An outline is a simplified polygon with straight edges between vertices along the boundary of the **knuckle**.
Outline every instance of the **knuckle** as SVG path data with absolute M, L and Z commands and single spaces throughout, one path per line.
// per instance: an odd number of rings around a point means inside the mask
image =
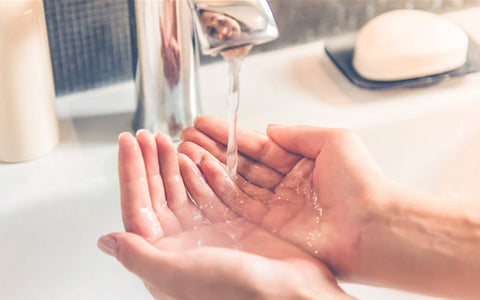
M 270 150 L 271 144 L 270 140 L 266 137 L 260 141 L 259 144 L 259 151 L 258 151 L 260 158 L 264 157 L 267 155 Z
M 129 248 L 128 242 L 123 239 L 119 239 L 117 243 L 117 259 L 123 266 L 129 270 L 131 270 L 134 268 L 135 264 L 133 261 L 132 256 L 128 250 Z
M 332 130 L 331 135 L 331 139 L 337 141 L 342 141 L 340 142 L 347 141 L 353 138 L 354 134 L 353 132 L 347 129 L 341 128 L 337 129 Z
M 181 137 L 184 138 L 191 138 L 191 134 L 192 136 L 196 131 L 196 129 L 192 127 L 188 127 L 184 129 L 183 129 L 181 133 Z

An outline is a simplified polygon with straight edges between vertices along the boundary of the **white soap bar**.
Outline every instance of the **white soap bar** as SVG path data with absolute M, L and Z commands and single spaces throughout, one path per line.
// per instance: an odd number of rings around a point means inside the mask
M 359 75 L 369 80 L 382 81 L 395 81 L 421 77 L 446 72 L 462 66 L 466 62 L 468 47 L 468 36 L 460 27 L 453 23 L 432 13 L 418 10 L 395 10 L 380 15 L 369 21 L 359 32 L 354 51 L 353 66 Z

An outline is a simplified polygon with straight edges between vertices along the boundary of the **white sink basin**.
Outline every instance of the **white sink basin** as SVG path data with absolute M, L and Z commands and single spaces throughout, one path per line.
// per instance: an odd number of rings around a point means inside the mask
M 122 131 L 130 129 L 134 108 L 132 83 L 117 86 L 59 99 L 57 107 L 62 129 L 62 142 L 53 153 L 35 161 L 14 165 L 0 165 L 0 299 L 30 300 L 91 299 L 150 299 L 141 282 L 114 260 L 100 253 L 96 246 L 96 240 L 102 234 L 122 230 L 116 169 L 116 137 Z M 480 156 L 480 74 L 473 74 L 424 89 L 376 92 L 361 90 L 351 85 L 333 66 L 323 52 L 323 42 L 307 45 L 249 57 L 245 63 L 242 79 L 240 123 L 263 131 L 267 123 L 305 124 L 351 128 L 363 138 L 387 174 L 401 182 L 418 188 L 460 193 L 479 198 Z M 205 113 L 226 116 L 225 94 L 227 69 L 225 64 L 220 63 L 201 68 L 202 90 Z M 422 296 L 358 285 L 345 284 L 345 289 L 359 299 L 429 299 Z M 477 18 L 480 11 L 473 10 Z

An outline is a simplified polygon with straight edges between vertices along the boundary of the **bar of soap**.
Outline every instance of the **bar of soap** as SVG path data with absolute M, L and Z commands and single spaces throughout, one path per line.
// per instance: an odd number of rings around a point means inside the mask
M 435 14 L 418 10 L 394 10 L 375 17 L 362 27 L 358 35 L 354 51 L 353 66 L 358 74 L 368 80 L 381 81 L 397 81 L 433 75 L 453 70 L 462 66 L 466 62 L 468 47 L 468 36 L 459 26 Z

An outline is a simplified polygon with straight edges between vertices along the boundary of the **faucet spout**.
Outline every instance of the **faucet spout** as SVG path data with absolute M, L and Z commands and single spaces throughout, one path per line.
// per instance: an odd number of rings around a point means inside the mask
M 193 120 L 201 111 L 199 98 L 198 79 L 199 54 L 194 32 L 192 17 L 188 3 L 182 0 L 158 0 L 154 1 L 132 0 L 135 13 L 136 39 L 136 49 L 138 53 L 134 74 L 136 89 L 137 107 L 134 118 L 133 126 L 135 130 L 144 128 L 153 132 L 160 131 L 167 133 L 176 139 L 183 128 L 192 124 Z
M 198 76 L 199 62 L 199 44 L 204 55 L 216 55 L 221 52 L 227 59 L 246 55 L 252 45 L 268 42 L 278 37 L 278 30 L 267 0 L 130 0 L 135 14 L 136 49 L 138 54 L 136 61 L 134 73 L 136 89 L 137 107 L 134 117 L 133 126 L 135 130 L 144 128 L 153 132 L 162 131 L 177 139 L 182 129 L 192 125 L 194 118 L 201 113 Z
M 266 0 L 232 0 L 222 1 L 200 0 L 191 0 L 190 4 L 194 13 L 193 18 L 201 48 L 203 54 L 216 56 L 219 53 L 226 53 L 230 56 L 234 53 L 242 54 L 242 51 L 228 51 L 236 48 L 249 49 L 254 45 L 262 44 L 273 40 L 278 37 L 278 29 L 271 10 Z

